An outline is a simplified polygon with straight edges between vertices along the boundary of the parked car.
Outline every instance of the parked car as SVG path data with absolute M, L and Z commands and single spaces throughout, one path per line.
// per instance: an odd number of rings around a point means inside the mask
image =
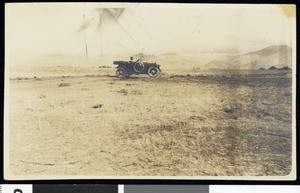
M 159 65 L 156 63 L 150 63 L 141 61 L 140 59 L 136 61 L 133 61 L 133 58 L 131 57 L 130 61 L 114 61 L 113 64 L 116 65 L 117 65 L 116 70 L 116 76 L 120 78 L 128 78 L 133 74 L 137 74 L 135 75 L 142 74 L 147 74 L 151 77 L 153 78 L 157 77 L 162 74 L 162 72 Z

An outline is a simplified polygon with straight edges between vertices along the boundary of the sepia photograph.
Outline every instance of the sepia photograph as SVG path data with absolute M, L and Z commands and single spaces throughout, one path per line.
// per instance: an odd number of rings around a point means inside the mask
M 4 102 L 4 179 L 9 180 L 77 179 L 166 179 L 254 180 L 294 180 L 296 176 L 296 107 L 296 4 L 195 4 L 173 3 L 5 3 L 5 79 Z

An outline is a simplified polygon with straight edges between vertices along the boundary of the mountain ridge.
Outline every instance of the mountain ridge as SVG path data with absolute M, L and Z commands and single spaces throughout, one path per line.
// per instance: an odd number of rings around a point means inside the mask
M 221 60 L 217 60 L 206 63 L 205 67 L 208 68 L 231 69 L 258 69 L 263 68 L 267 69 L 271 67 L 271 66 L 275 66 L 279 68 L 281 68 L 286 66 L 290 68 L 292 67 L 292 49 L 290 46 L 284 45 L 271 45 L 260 50 L 234 56 L 233 57 L 223 61 Z

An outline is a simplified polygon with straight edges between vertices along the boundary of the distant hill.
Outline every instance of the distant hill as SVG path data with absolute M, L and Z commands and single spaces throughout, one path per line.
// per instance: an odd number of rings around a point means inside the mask
M 10 67 L 17 69 L 22 66 L 30 68 L 34 66 L 53 67 L 58 66 L 72 66 L 76 67 L 83 66 L 81 67 L 92 66 L 109 66 L 113 67 L 113 61 L 120 60 L 129 61 L 131 55 L 136 60 L 142 57 L 148 62 L 156 62 L 161 65 L 163 69 L 191 69 L 195 68 L 206 69 L 269 69 L 272 65 L 279 69 L 285 67 L 292 68 L 292 48 L 284 45 L 278 45 L 276 46 L 272 46 L 256 51 L 238 55 L 230 54 L 208 53 L 167 53 L 155 55 L 149 54 L 139 53 L 132 55 L 125 54 L 123 55 L 97 55 L 88 57 L 85 55 L 65 55 L 56 53 L 52 54 L 35 56 L 36 57 L 18 58 L 18 57 L 10 59 Z
M 217 61 L 217 60 L 210 62 L 205 65 L 206 68 L 210 68 L 233 69 L 258 69 L 263 68 L 267 69 L 271 67 L 271 66 L 275 66 L 279 68 L 286 66 L 291 68 L 292 66 L 292 48 L 288 46 L 284 45 L 273 45 L 257 51 L 235 56 L 223 61 Z
M 167 53 L 159 55 L 155 55 L 140 53 L 133 55 L 133 60 L 136 60 L 140 58 L 144 58 L 145 61 L 150 62 L 156 62 L 162 65 L 163 65 L 164 68 L 174 69 L 179 68 L 192 68 L 192 66 L 196 66 L 199 65 L 199 60 L 190 58 L 189 57 L 180 55 L 176 53 Z
M 140 53 L 133 55 L 133 59 L 136 60 L 142 58 L 146 60 L 146 61 L 150 61 L 156 58 L 154 55 L 148 55 L 143 53 Z
M 105 66 L 109 65 L 113 66 L 112 63 L 114 59 L 114 58 L 130 60 L 126 57 L 120 58 L 122 57 L 116 57 L 108 55 L 103 55 L 91 56 L 87 57 L 86 55 L 69 55 L 59 54 L 55 53 L 55 54 L 42 55 L 22 61 L 24 62 L 22 63 L 26 62 L 28 67 L 33 66 L 39 66 L 52 67 L 69 66 L 78 67 L 83 66 L 81 67 L 88 66 Z

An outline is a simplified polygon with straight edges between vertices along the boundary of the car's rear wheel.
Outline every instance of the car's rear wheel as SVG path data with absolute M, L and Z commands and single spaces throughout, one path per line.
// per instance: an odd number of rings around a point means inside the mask
M 160 71 L 161 70 L 156 67 L 153 66 L 148 69 L 148 74 L 149 76 L 154 78 L 157 77 L 158 77 Z
M 126 70 L 124 68 L 120 67 L 118 68 L 117 68 L 116 72 L 116 76 L 119 78 L 125 78 L 126 76 Z

